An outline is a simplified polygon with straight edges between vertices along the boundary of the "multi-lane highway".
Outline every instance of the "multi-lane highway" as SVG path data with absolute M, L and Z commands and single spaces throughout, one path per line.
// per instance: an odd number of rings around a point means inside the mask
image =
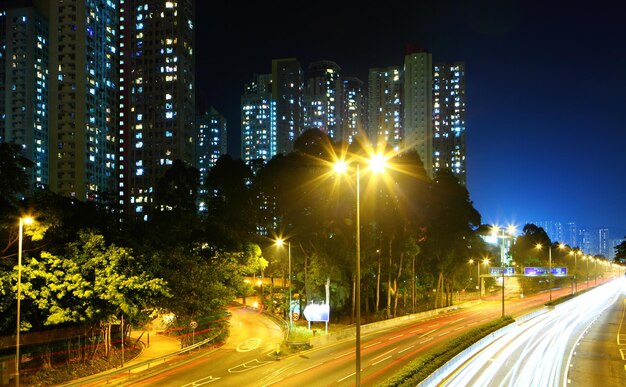
M 218 349 L 156 375 L 147 378 L 138 383 L 142 385 L 183 386 L 194 386 L 207 384 L 236 386 L 333 385 L 355 385 L 355 355 L 354 338 L 340 341 L 277 360 L 273 355 L 277 345 L 282 339 L 279 328 L 260 314 L 246 309 L 233 310 L 232 332 L 227 344 Z M 362 335 L 361 346 L 362 370 L 361 379 L 362 385 L 372 385 L 393 375 L 419 355 L 446 345 L 450 339 L 479 325 L 499 317 L 501 313 L 501 305 L 496 296 L 495 300 L 460 309 L 420 321 L 413 321 Z M 548 295 L 544 293 L 515 300 L 507 300 L 506 313 L 516 316 L 542 306 L 547 300 Z M 570 293 L 568 288 L 553 292 L 553 296 Z
M 441 385 L 450 386 L 540 386 L 589 385 L 603 381 L 606 385 L 626 385 L 626 374 L 622 368 L 618 374 L 613 373 L 612 383 L 618 380 L 620 384 L 606 384 L 610 380 L 585 377 L 591 372 L 595 375 L 602 374 L 593 368 L 610 369 L 605 374 L 609 376 L 616 366 L 607 363 L 595 364 L 594 359 L 607 359 L 607 354 L 613 352 L 615 360 L 620 352 L 616 345 L 620 340 L 620 332 L 625 333 L 621 328 L 613 329 L 613 337 L 601 345 L 585 344 L 589 351 L 585 358 L 581 358 L 581 341 L 588 330 L 594 330 L 598 333 L 606 330 L 605 324 L 615 321 L 626 292 L 626 280 L 622 278 L 598 287 L 557 306 L 553 309 L 534 318 L 516 325 L 507 333 L 478 353 L 449 375 Z M 615 309 L 608 320 L 596 321 L 603 312 L 613 307 Z M 626 353 L 626 344 L 622 335 L 623 347 Z

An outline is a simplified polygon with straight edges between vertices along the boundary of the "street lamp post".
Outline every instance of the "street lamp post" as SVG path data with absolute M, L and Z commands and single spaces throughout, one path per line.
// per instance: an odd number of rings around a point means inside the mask
M 552 248 L 551 244 L 548 248 L 549 256 L 549 271 L 548 275 L 549 281 L 549 295 L 550 303 L 552 300 L 552 261 L 551 254 Z M 542 249 L 542 245 L 538 243 L 536 247 L 538 249 Z
M 502 287 L 501 291 L 502 307 L 502 318 L 505 314 L 505 305 L 504 301 L 505 297 L 505 263 L 506 265 L 505 258 L 505 243 L 504 239 L 512 236 L 515 231 L 515 226 L 511 225 L 507 227 L 508 235 L 506 234 L 504 229 L 500 229 L 498 226 L 494 226 L 493 231 L 493 235 L 502 239 L 501 248 L 501 275 Z M 498 231 L 502 230 L 502 235 L 498 235 Z
M 357 387 L 361 386 L 361 355 L 360 351 L 361 341 L 361 316 L 360 271 L 360 164 L 357 160 L 356 165 L 356 210 L 355 221 L 356 253 L 355 283 L 356 335 L 355 349 L 356 357 L 356 364 L 355 381 Z M 382 172 L 385 164 L 385 159 L 381 154 L 375 156 L 369 161 L 371 169 L 375 172 Z M 344 173 L 347 168 L 347 163 L 341 160 L 335 163 L 334 168 L 337 173 Z
M 588 263 L 589 261 L 592 257 L 593 256 L 589 255 L 586 258 L 586 289 L 588 289 L 589 273 L 589 267 Z
M 288 249 L 288 268 L 289 286 L 288 284 L 289 290 L 289 305 L 288 303 L 289 322 L 288 339 L 289 337 L 289 333 L 292 328 L 293 320 L 293 314 L 291 309 L 292 297 L 292 292 L 291 283 L 292 279 L 291 270 L 291 245 L 289 241 L 286 241 L 279 237 L 275 242 L 277 246 L 283 246 L 286 242 Z
M 16 334 L 16 358 L 15 362 L 16 380 L 16 386 L 19 386 L 20 382 L 20 366 L 20 330 L 21 308 L 21 277 L 22 261 L 23 239 L 23 231 L 24 225 L 30 225 L 34 220 L 30 217 L 21 217 L 19 220 L 18 251 L 18 267 L 17 290 L 17 311 Z

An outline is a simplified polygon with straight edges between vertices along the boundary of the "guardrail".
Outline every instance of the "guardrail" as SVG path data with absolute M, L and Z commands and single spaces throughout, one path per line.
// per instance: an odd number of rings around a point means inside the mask
M 512 323 L 484 337 L 461 352 L 418 384 L 418 386 L 434 386 L 440 383 L 444 377 L 454 370 L 488 345 L 513 329 L 518 325 L 548 311 L 550 308 L 545 307 L 526 315 L 521 316 Z
M 443 308 L 434 309 L 418 313 L 398 317 L 367 324 L 361 325 L 361 334 L 365 334 L 388 327 L 404 324 L 411 320 L 418 321 L 429 317 L 434 316 L 481 302 L 479 299 L 475 301 L 469 301 L 461 304 Z M 309 345 L 313 346 L 318 345 L 322 345 L 356 336 L 356 326 L 347 328 L 335 333 L 327 335 L 316 336 L 309 339 Z
M 204 345 L 211 343 L 218 335 L 218 334 L 209 338 L 175 352 L 146 360 L 141 362 L 124 367 L 110 370 L 102 373 L 72 381 L 61 385 L 65 387 L 81 386 L 82 385 L 95 383 L 111 385 L 120 385 L 128 382 L 132 379 L 139 376 L 139 372 L 144 371 L 156 366 L 161 365 L 174 358 L 187 353 Z

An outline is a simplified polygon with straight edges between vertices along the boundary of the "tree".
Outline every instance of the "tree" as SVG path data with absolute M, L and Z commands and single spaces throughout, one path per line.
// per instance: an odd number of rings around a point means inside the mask
M 614 262 L 622 264 L 626 264 L 626 240 L 619 244 L 619 245 L 615 246 L 615 255 Z
M 48 325 L 57 325 L 66 323 L 96 325 L 101 331 L 106 355 L 110 355 L 111 343 L 111 326 L 124 316 L 129 323 L 135 322 L 146 309 L 155 307 L 157 298 L 170 296 L 167 284 L 163 279 L 153 277 L 141 267 L 131 254 L 130 250 L 111 244 L 107 245 L 103 236 L 84 231 L 80 233 L 78 241 L 69 245 L 67 255 L 60 257 L 43 251 L 39 259 L 33 258 L 23 268 L 23 285 L 25 301 L 25 311 L 32 311 L 23 316 L 24 330 L 30 325 L 39 330 Z
M 449 170 L 445 169 L 436 173 L 431 186 L 430 203 L 428 210 L 429 222 L 425 245 L 427 254 L 431 260 L 433 269 L 436 269 L 438 280 L 436 288 L 435 307 L 443 307 L 451 304 L 451 297 L 454 286 L 454 278 L 458 269 L 465 266 L 470 253 L 470 242 L 474 236 L 474 231 L 480 224 L 480 216 L 469 199 L 469 192 Z
M 19 194 L 25 194 L 29 187 L 29 176 L 27 170 L 33 167 L 34 163 L 30 160 L 22 155 L 21 146 L 13 143 L 0 142 L 0 210 L 4 211 L 5 209 L 16 205 Z

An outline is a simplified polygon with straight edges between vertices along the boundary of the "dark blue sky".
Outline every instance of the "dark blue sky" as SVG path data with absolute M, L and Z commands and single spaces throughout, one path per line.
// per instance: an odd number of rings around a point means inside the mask
M 362 3 L 335 5 L 323 3 L 258 3 L 255 9 L 230 1 L 219 10 L 210 8 L 210 2 L 198 1 L 197 23 L 198 82 L 207 102 L 225 115 L 229 123 L 229 153 L 239 158 L 239 105 L 244 83 L 249 81 L 254 73 L 270 73 L 272 58 L 297 57 L 305 69 L 311 61 L 326 59 L 338 62 L 345 75 L 358 77 L 366 81 L 369 67 L 402 65 L 404 43 L 416 43 L 432 53 L 434 62 L 461 61 L 466 62 L 467 102 L 467 184 L 471 199 L 486 223 L 515 223 L 521 226 L 528 220 L 573 221 L 583 227 L 611 227 L 611 237 L 623 237 L 626 232 L 625 167 L 626 126 L 623 113 L 626 109 L 626 24 L 621 11 L 607 3 L 503 1 L 414 2 L 410 5 L 392 7 L 393 2 L 367 6 Z

